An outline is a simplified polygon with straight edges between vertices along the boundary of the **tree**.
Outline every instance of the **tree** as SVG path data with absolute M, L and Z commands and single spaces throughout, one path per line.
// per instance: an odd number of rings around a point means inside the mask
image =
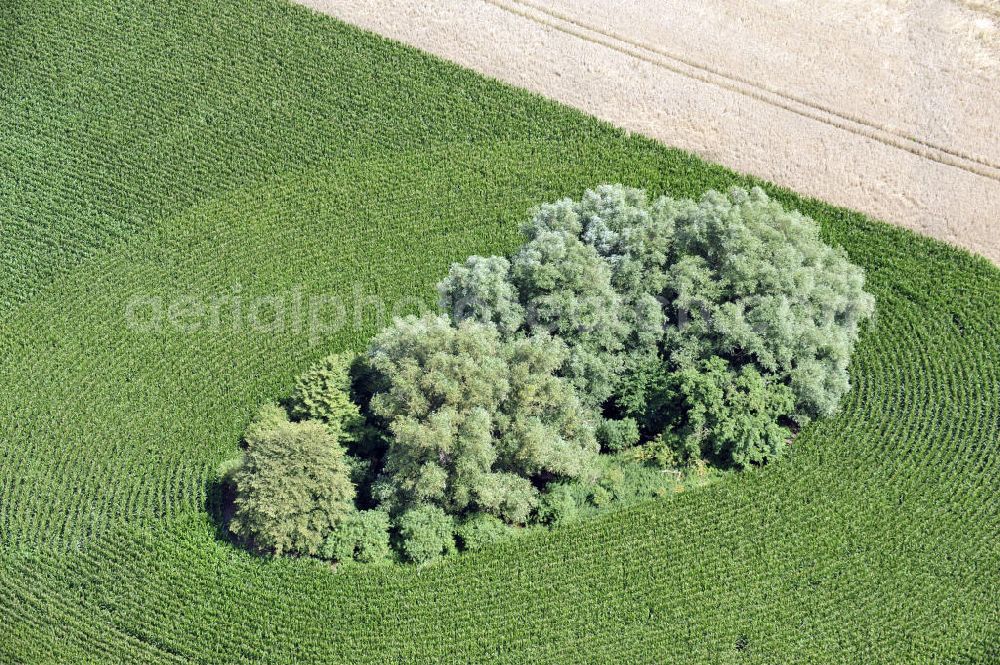
M 264 406 L 245 434 L 246 448 L 242 465 L 232 474 L 236 489 L 235 513 L 230 525 L 232 532 L 247 541 L 259 551 L 275 553 L 317 554 L 326 537 L 354 510 L 355 489 L 349 478 L 349 472 L 336 431 L 316 420 L 290 422 L 285 411 L 274 405 Z
M 336 353 L 325 357 L 298 378 L 290 402 L 291 415 L 297 419 L 315 419 L 334 426 L 342 432 L 344 436 L 350 436 L 354 428 L 359 426 L 361 419 L 359 409 L 350 396 L 351 382 L 350 371 L 355 355 L 348 353 Z
M 667 437 L 674 442 L 673 448 L 683 461 L 691 461 L 705 453 L 721 463 L 743 467 L 753 464 L 761 464 L 777 457 L 782 453 L 792 432 L 778 423 L 779 419 L 794 410 L 794 396 L 790 388 L 773 377 L 761 375 L 753 365 L 745 365 L 737 370 L 731 369 L 725 360 L 717 356 L 675 373 L 678 418 Z
M 864 272 L 849 261 L 844 252 L 823 243 L 816 222 L 769 199 L 760 188 L 749 191 L 734 189 L 727 195 L 709 191 L 697 205 L 680 209 L 676 218 L 672 264 L 663 297 L 670 305 L 665 350 L 675 366 L 689 368 L 718 355 L 735 368 L 751 363 L 762 376 L 769 376 L 790 386 L 796 400 L 791 414 L 802 425 L 813 417 L 831 415 L 850 386 L 847 369 L 862 321 L 873 316 L 874 298 L 864 291 Z
M 392 434 L 381 479 L 372 493 L 395 514 L 426 503 L 439 506 L 449 514 L 483 511 L 513 523 L 525 523 L 537 502 L 535 483 L 549 477 L 576 477 L 585 473 L 597 450 L 592 428 L 569 382 L 555 375 L 555 369 L 563 364 L 567 351 L 563 344 L 543 334 L 504 342 L 494 324 L 467 320 L 454 327 L 446 316 L 399 319 L 374 339 L 369 350 L 370 365 L 380 373 L 385 389 L 376 393 L 371 402 L 372 412 L 385 419 Z
M 473 305 L 450 313 L 456 322 L 469 318 L 497 323 L 506 338 L 545 330 L 568 346 L 567 360 L 555 373 L 572 381 L 585 405 L 615 420 L 635 418 L 645 439 L 681 436 L 666 429 L 690 420 L 671 410 L 691 409 L 699 400 L 676 392 L 683 384 L 693 389 L 692 372 L 706 372 L 705 386 L 724 380 L 707 362 L 719 357 L 739 382 L 751 382 L 750 366 L 765 384 L 775 406 L 786 402 L 777 384 L 790 388 L 794 405 L 774 418 L 791 417 L 801 425 L 816 417 L 832 414 L 849 386 L 848 366 L 862 321 L 872 316 L 875 300 L 864 291 L 864 274 L 842 252 L 823 243 L 816 222 L 771 201 L 761 189 L 734 189 L 727 195 L 709 191 L 699 202 L 662 196 L 650 202 L 642 190 L 604 184 L 575 201 L 567 199 L 540 206 L 523 229 L 525 243 L 510 259 L 477 257 L 455 267 L 440 287 L 444 306 L 461 301 Z M 604 424 L 600 432 L 613 448 L 619 444 L 611 425 Z M 737 450 L 725 442 L 706 440 L 706 450 Z

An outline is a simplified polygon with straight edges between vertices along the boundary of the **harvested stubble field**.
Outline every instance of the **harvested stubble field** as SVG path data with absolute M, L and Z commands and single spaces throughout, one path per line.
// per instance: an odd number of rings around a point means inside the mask
M 288 393 L 295 375 L 331 349 L 359 347 L 377 328 L 371 315 L 317 346 L 304 334 L 265 335 L 237 325 L 160 335 L 126 326 L 124 311 L 133 296 L 210 298 L 238 288 L 244 297 L 304 291 L 349 296 L 357 286 L 389 303 L 411 295 L 432 303 L 434 285 L 454 259 L 508 251 L 518 243 L 517 226 L 534 204 L 613 181 L 681 196 L 757 182 L 281 1 L 164 3 L 16 1 L 0 8 L 0 229 L 0 661 L 9 662 L 865 662 L 995 662 L 1000 656 L 1000 512 L 996 494 L 1000 476 L 1000 272 L 981 258 L 765 184 L 771 195 L 821 221 L 825 237 L 865 268 L 879 307 L 851 365 L 854 387 L 838 416 L 806 427 L 782 462 L 683 493 L 420 568 L 398 566 L 333 570 L 317 561 L 255 558 L 218 537 L 213 479 L 218 462 L 232 456 L 250 413 Z

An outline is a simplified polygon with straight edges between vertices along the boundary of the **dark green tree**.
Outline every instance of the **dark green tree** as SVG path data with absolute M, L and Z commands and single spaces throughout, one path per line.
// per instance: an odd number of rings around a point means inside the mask
M 297 380 L 290 402 L 290 410 L 293 417 L 300 420 L 313 419 L 334 425 L 346 436 L 350 436 L 360 424 L 361 420 L 359 409 L 351 397 L 351 381 L 350 370 L 356 354 L 346 353 L 335 353 L 324 358 L 314 365 Z

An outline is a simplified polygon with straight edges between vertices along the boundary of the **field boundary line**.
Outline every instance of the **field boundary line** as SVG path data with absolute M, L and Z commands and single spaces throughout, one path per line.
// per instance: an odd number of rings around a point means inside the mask
M 898 130 L 844 114 L 835 110 L 724 72 L 619 34 L 593 27 L 575 18 L 525 0 L 482 0 L 486 3 L 505 11 L 588 42 L 613 50 L 677 74 L 731 91 L 795 114 L 911 153 L 917 156 L 1000 182 L 1000 164 L 908 135 Z

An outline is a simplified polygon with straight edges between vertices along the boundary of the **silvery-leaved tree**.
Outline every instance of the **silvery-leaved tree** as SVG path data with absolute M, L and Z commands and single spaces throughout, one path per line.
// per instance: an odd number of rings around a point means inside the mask
M 612 416 L 638 419 L 647 438 L 664 434 L 689 456 L 693 442 L 720 462 L 743 466 L 778 456 L 790 432 L 786 425 L 832 414 L 849 385 L 848 365 L 863 321 L 873 316 L 874 300 L 864 289 L 864 273 L 840 251 L 822 242 L 816 222 L 771 200 L 761 189 L 708 192 L 698 202 L 662 196 L 650 202 L 644 191 L 606 184 L 588 192 L 578 201 L 567 199 L 541 206 L 524 228 L 525 242 L 509 261 L 500 257 L 472 257 L 464 264 L 456 264 L 439 286 L 441 301 L 455 322 L 470 320 L 494 323 L 506 340 L 545 329 L 568 346 L 567 361 L 557 372 L 574 382 L 582 403 Z M 736 446 L 732 426 L 738 422 L 746 434 Z
M 849 386 L 848 366 L 862 322 L 874 314 L 874 298 L 864 291 L 864 271 L 850 262 L 845 253 L 822 242 L 818 223 L 771 200 L 759 187 L 748 192 L 737 189 L 725 195 L 710 191 L 695 205 L 689 205 L 677 212 L 668 283 L 662 293 L 671 314 L 664 343 L 665 352 L 675 365 L 689 367 L 697 361 L 720 356 L 736 367 L 752 364 L 762 375 L 771 376 L 789 386 L 796 400 L 790 415 L 802 425 L 814 417 L 831 415 Z

